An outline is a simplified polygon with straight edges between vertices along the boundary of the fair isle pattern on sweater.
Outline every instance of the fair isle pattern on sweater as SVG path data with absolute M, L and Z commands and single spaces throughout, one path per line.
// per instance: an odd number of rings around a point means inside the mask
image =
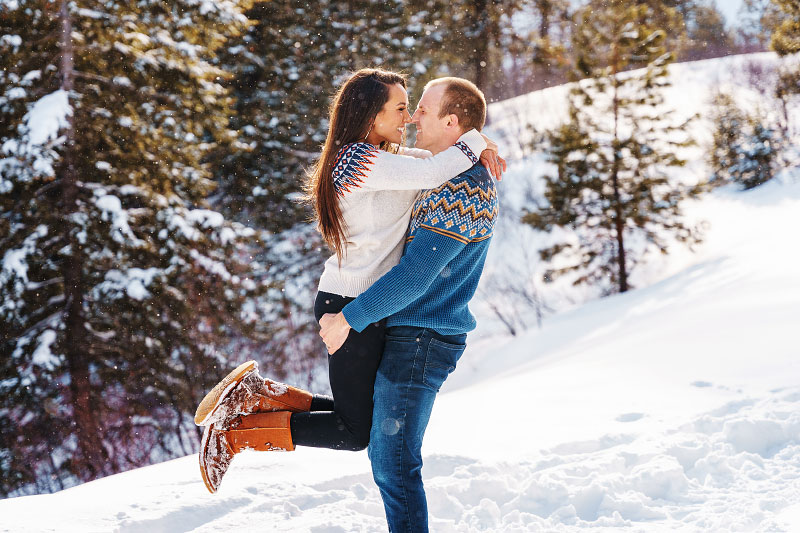
M 492 183 L 477 183 L 465 173 L 435 189 L 424 192 L 414 207 L 406 243 L 410 242 L 419 228 L 424 228 L 459 241 L 465 244 L 490 238 L 498 211 L 498 205 L 495 188 Z
M 455 142 L 455 146 L 461 150 L 471 161 L 474 164 L 478 163 L 479 159 L 471 149 L 462 141 Z
M 341 311 L 352 328 L 358 331 L 387 316 L 386 326 L 412 326 L 432 329 L 444 335 L 459 334 L 474 330 L 476 323 L 468 305 L 475 293 L 485 261 L 498 211 L 498 200 L 493 179 L 482 165 L 477 164 L 438 188 L 425 193 L 415 204 L 409 238 L 401 261 Z
M 342 147 L 337 154 L 332 175 L 337 196 L 342 197 L 353 188 L 359 188 L 371 166 L 379 153 L 379 149 L 368 143 L 352 143 Z

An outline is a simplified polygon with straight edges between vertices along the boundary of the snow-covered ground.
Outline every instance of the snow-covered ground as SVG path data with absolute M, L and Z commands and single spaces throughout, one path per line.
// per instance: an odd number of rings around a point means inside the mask
M 787 171 L 778 179 L 747 193 L 725 187 L 687 206 L 687 216 L 708 222 L 704 242 L 694 253 L 679 249 L 642 275 L 637 291 L 569 307 L 545 319 L 542 327 L 511 337 L 488 314 L 478 317 L 486 326 L 470 339 L 470 346 L 438 399 L 423 450 L 432 532 L 684 531 L 800 532 L 800 174 Z M 385 531 L 383 511 L 365 454 L 300 448 L 292 453 L 247 452 L 237 456 L 217 495 L 208 494 L 200 478 L 196 455 L 116 475 L 56 493 L 0 501 L 0 531 L 108 532 L 251 531 L 332 533 Z M 498 233 L 498 251 L 509 245 Z M 521 170 L 510 176 L 525 180 Z M 703 167 L 689 164 L 687 173 Z

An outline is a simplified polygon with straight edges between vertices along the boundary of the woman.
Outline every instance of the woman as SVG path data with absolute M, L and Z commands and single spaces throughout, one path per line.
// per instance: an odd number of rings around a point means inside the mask
M 310 174 L 306 188 L 316 212 L 320 232 L 335 254 L 326 262 L 314 308 L 317 321 L 326 313 L 336 313 L 399 262 L 414 200 L 421 189 L 434 188 L 472 167 L 480 153 L 498 176 L 499 169 L 488 161 L 496 162 L 496 146 L 474 129 L 464 134 L 455 145 L 434 156 L 424 150 L 400 149 L 406 124 L 411 122 L 404 76 L 379 69 L 362 69 L 351 76 L 338 91 L 331 106 L 329 132 L 319 161 Z M 260 377 L 254 360 L 239 366 L 217 385 L 199 405 L 195 423 L 206 426 L 200 450 L 201 473 L 209 491 L 215 492 L 235 453 L 245 448 L 293 450 L 296 445 L 360 451 L 367 446 L 371 427 L 373 386 L 384 343 L 384 323 L 375 323 L 360 333 L 352 332 L 342 347 L 329 357 L 329 375 L 333 398 L 317 395 Z

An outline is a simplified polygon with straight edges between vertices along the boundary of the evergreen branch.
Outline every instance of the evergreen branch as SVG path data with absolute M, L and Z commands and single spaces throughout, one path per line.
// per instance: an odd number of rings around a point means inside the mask
M 48 316 L 40 320 L 31 326 L 26 329 L 20 334 L 16 337 L 21 338 L 33 337 L 32 336 L 37 333 L 45 327 L 43 326 L 50 326 L 49 322 L 58 319 L 58 317 L 64 313 L 64 309 L 59 309 Z
M 34 198 L 39 198 L 45 193 L 56 187 L 61 185 L 59 178 L 50 181 L 35 191 Z M 30 204 L 32 198 L 25 198 L 23 197 L 14 204 L 12 212 L 19 213 L 24 212 L 24 205 Z M 0 241 L 0 249 L 5 249 L 10 239 L 11 235 L 8 235 L 1 240 Z
M 59 283 L 63 283 L 63 277 L 58 277 L 48 280 L 40 282 L 28 282 L 26 285 L 26 290 L 36 290 Z
M 95 81 L 97 81 L 111 85 L 114 83 L 110 78 L 103 76 L 95 74 L 82 71 L 76 69 L 72 71 L 76 77 L 88 79 Z

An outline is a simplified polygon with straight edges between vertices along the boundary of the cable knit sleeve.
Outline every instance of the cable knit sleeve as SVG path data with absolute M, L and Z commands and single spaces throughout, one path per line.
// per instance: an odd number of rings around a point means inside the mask
M 436 188 L 445 182 L 470 168 L 479 161 L 479 157 L 487 145 L 479 131 L 473 129 L 463 134 L 453 146 L 431 157 L 421 158 L 385 152 L 367 143 L 355 143 L 344 146 L 339 151 L 333 171 L 334 184 L 338 195 L 343 197 L 353 190 L 361 188 L 371 190 L 419 190 Z

